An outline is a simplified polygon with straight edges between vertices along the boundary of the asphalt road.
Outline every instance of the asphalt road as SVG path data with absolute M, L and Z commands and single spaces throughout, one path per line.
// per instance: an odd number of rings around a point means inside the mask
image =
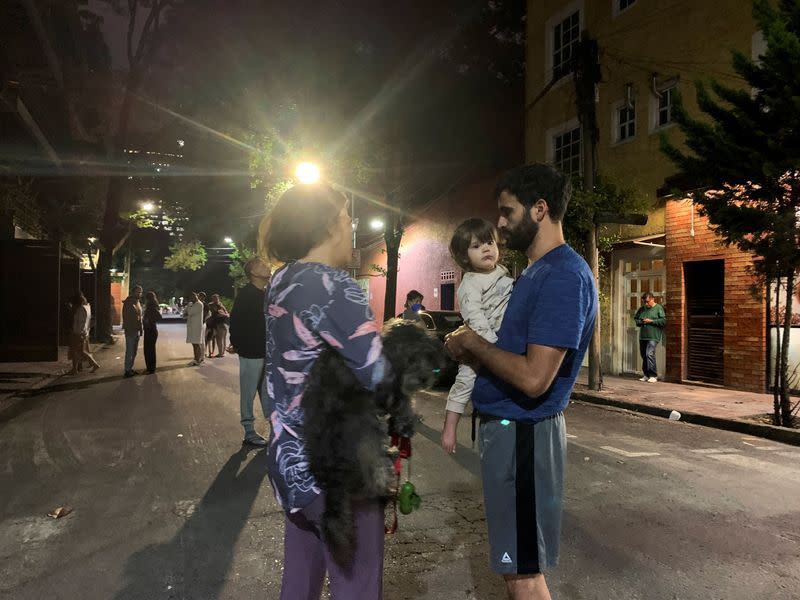
M 277 599 L 281 565 L 282 516 L 265 475 L 264 452 L 242 450 L 238 411 L 238 375 L 236 356 L 212 360 L 199 368 L 185 367 L 190 355 L 181 324 L 163 327 L 159 344 L 161 370 L 155 375 L 106 381 L 71 390 L 35 396 L 0 407 L 0 597 L 19 599 Z M 800 449 L 725 432 L 575 403 L 568 409 L 569 451 L 561 566 L 547 576 L 555 599 L 571 600 L 735 600 L 800 598 Z M 504 599 L 500 580 L 489 571 L 477 456 L 469 447 L 469 420 L 462 421 L 461 446 L 452 458 L 438 448 L 443 392 L 425 392 L 417 398 L 422 421 L 415 442 L 411 476 L 423 498 L 423 509 L 401 519 L 400 531 L 387 539 L 385 599 Z M 74 512 L 57 521 L 45 516 L 57 506 L 70 506 Z

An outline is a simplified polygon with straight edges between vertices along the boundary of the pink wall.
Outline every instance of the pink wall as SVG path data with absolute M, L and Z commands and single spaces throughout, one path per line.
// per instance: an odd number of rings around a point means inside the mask
M 448 247 L 453 231 L 459 223 L 468 218 L 479 216 L 496 223 L 497 214 L 494 192 L 497 176 L 492 176 L 456 187 L 453 191 L 419 212 L 411 225 L 407 227 L 401 242 L 395 315 L 401 312 L 406 293 L 413 288 L 423 293 L 426 308 L 438 311 L 441 307 L 439 292 L 442 272 L 451 270 L 456 272 L 455 288 L 460 283 L 461 271 L 450 257 Z M 378 246 L 370 250 L 362 250 L 362 268 L 358 277 L 369 277 L 370 305 L 377 318 L 382 319 L 384 306 L 385 278 L 370 270 L 369 266 L 374 263 L 386 268 L 385 244 L 381 242 Z M 458 310 L 457 298 L 454 309 Z

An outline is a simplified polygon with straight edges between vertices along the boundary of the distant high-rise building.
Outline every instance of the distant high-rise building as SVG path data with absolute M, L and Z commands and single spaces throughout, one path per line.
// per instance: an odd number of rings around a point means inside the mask
M 127 163 L 134 173 L 128 176 L 130 190 L 142 204 L 148 203 L 153 206 L 147 210 L 156 229 L 168 232 L 171 237 L 182 239 L 188 219 L 185 209 L 170 192 L 168 183 L 171 172 L 184 158 L 182 153 L 130 148 L 124 149 Z M 177 145 L 182 146 L 181 139 Z

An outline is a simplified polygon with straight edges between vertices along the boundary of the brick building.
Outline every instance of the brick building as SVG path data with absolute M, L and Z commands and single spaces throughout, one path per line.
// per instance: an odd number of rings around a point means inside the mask
M 753 258 L 733 248 L 721 245 L 718 238 L 708 226 L 707 219 L 699 215 L 692 200 L 667 200 L 665 225 L 666 237 L 666 292 L 669 299 L 669 318 L 666 330 L 666 373 L 669 380 L 700 380 L 738 389 L 760 392 L 766 390 L 767 338 L 767 319 L 765 298 L 757 299 L 752 292 L 755 280 L 748 270 Z
M 607 256 L 609 271 L 602 282 L 602 367 L 609 374 L 632 374 L 640 371 L 638 332 L 632 318 L 645 292 L 652 292 L 667 311 L 666 341 L 657 350 L 658 375 L 672 381 L 700 381 L 762 392 L 766 383 L 767 330 L 764 304 L 753 299 L 748 271 L 751 257 L 718 245 L 718 239 L 687 203 L 672 199 L 664 182 L 674 176 L 674 166 L 660 150 L 661 135 L 680 146 L 683 138 L 672 122 L 673 99 L 679 90 L 689 113 L 698 114 L 693 82 L 713 77 L 727 85 L 741 85 L 732 69 L 730 51 L 734 49 L 757 59 L 765 44 L 752 19 L 752 3 L 728 0 L 712 3 L 672 3 L 667 0 L 589 2 L 585 0 L 529 0 L 527 26 L 527 80 L 526 161 L 552 163 L 570 174 L 581 175 L 583 142 L 577 116 L 571 58 L 583 31 L 598 42 L 602 78 L 596 89 L 595 101 L 599 132 L 597 163 L 601 177 L 634 190 L 649 201 L 647 226 L 606 226 L 601 233 L 620 238 Z M 540 99 L 541 91 L 551 82 L 555 82 Z

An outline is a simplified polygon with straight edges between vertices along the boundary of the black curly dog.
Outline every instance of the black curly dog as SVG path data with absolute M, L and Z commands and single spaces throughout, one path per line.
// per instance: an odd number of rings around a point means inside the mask
M 424 329 L 410 321 L 396 320 L 385 325 L 382 335 L 384 354 L 391 366 L 391 374 L 372 392 L 362 386 L 337 352 L 329 348 L 323 351 L 312 368 L 302 400 L 304 415 L 306 451 L 312 473 L 324 491 L 326 504 L 322 522 L 322 535 L 338 565 L 347 566 L 352 563 L 355 541 L 352 507 L 353 499 L 388 498 L 396 481 L 392 463 L 396 450 L 389 449 L 389 435 L 395 433 L 407 438 L 413 435 L 416 416 L 413 409 L 412 394 L 421 388 L 431 386 L 443 362 L 444 351 L 441 343 Z

